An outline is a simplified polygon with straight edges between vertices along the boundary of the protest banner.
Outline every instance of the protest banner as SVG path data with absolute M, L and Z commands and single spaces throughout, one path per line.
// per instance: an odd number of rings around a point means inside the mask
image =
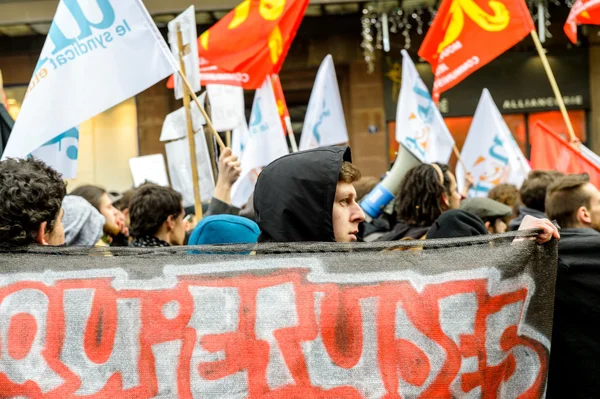
M 268 75 L 262 86 L 256 91 L 249 126 L 249 137 L 244 145 L 241 163 L 241 175 L 232 188 L 232 196 L 240 206 L 245 204 L 253 190 L 257 175 L 261 168 L 269 164 L 280 157 L 289 153 L 284 131 L 280 121 L 275 96 Z
M 195 205 L 195 201 L 193 184 L 192 163 L 190 157 L 189 141 L 185 138 L 167 143 L 165 147 L 167 158 L 167 162 L 171 184 L 174 189 L 182 194 L 185 207 Z M 195 149 L 199 183 L 199 187 L 201 187 L 201 201 L 210 201 L 214 192 L 215 184 L 207 145 L 203 130 L 194 135 L 195 141 Z
M 177 110 L 167 115 L 163 123 L 160 139 L 161 142 L 165 141 L 176 140 L 187 136 L 187 131 L 186 112 L 184 107 L 182 107 Z M 190 104 L 191 111 L 193 131 L 196 132 L 200 131 L 206 122 L 196 103 L 195 102 Z M 199 98 L 201 103 L 203 103 L 207 92 L 203 92 Z
M 154 154 L 152 155 L 142 156 L 130 159 L 129 164 L 135 188 L 147 182 L 169 187 L 169 183 L 164 158 L 162 154 Z
M 438 162 L 446 164 L 449 160 L 455 143 L 438 109 L 433 102 L 428 90 L 406 50 L 402 50 L 403 61 L 402 66 L 402 84 L 397 108 L 396 121 L 396 140 L 422 162 L 427 163 Z
M 234 129 L 245 122 L 245 110 L 244 95 L 242 87 L 220 84 L 210 84 L 206 86 L 211 108 L 211 118 L 214 128 L 219 132 L 223 132 Z
M 469 197 L 487 197 L 489 191 L 499 184 L 508 183 L 520 187 L 531 169 L 528 163 L 496 106 L 488 90 L 484 89 L 478 106 L 476 110 L 465 142 L 462 148 L 461 157 L 475 180 L 473 187 L 469 191 Z M 463 190 L 466 172 L 462 163 L 458 163 L 456 169 L 456 179 L 459 193 Z
M 283 128 L 286 132 L 291 146 L 292 152 L 297 152 L 298 149 L 294 132 L 292 127 L 290 114 L 288 109 L 283 90 L 279 75 L 277 74 L 272 74 L 271 79 L 276 99 L 278 110 L 282 123 Z
M 309 102 L 301 136 L 299 150 L 305 150 L 325 146 L 347 143 L 349 141 L 347 128 L 336 74 L 332 56 L 328 54 L 319 67 Z
M 168 23 L 168 38 L 172 53 L 174 58 L 178 60 L 181 54 L 185 68 L 187 78 L 191 85 L 191 89 L 195 92 L 201 91 L 200 80 L 200 72 L 198 67 L 199 62 L 197 36 L 195 7 L 192 5 L 177 17 Z M 183 82 L 179 74 L 175 74 L 174 94 L 176 99 L 182 99 L 184 95 Z M 180 53 L 178 42 L 178 31 L 182 32 L 181 33 L 184 50 Z
M 574 145 L 549 128 L 547 125 L 538 120 L 530 131 L 531 153 L 531 166 L 533 169 L 548 170 L 557 170 L 566 174 L 573 174 L 588 173 L 591 181 L 596 187 L 600 187 L 600 165 L 594 162 L 593 157 L 590 157 L 590 150 L 583 152 L 577 147 L 580 145 Z
M 178 68 L 169 49 L 149 14 L 140 0 L 69 1 L 61 0 L 58 7 L 25 97 L 17 120 L 2 159 L 9 157 L 24 157 L 50 140 L 100 113 L 137 94 L 175 72 Z M 93 20 L 87 18 L 93 15 Z
M 0 386 L 7 397 L 166 398 L 472 398 L 543 398 L 547 381 L 557 261 L 557 241 L 542 245 L 528 239 L 512 243 L 515 232 L 503 236 L 381 244 L 296 244 L 251 246 L 146 248 L 34 248 L 28 253 L 3 253 L 0 257 Z M 214 255 L 190 255 L 190 249 Z M 398 252 L 381 251 L 397 244 Z M 240 255 L 254 248 L 257 256 Z
M 30 155 L 43 161 L 49 166 L 57 171 L 66 179 L 71 179 L 76 178 L 77 172 L 77 165 L 79 142 L 79 132 L 78 128 L 72 128 L 52 139 L 37 149 L 33 151 Z
M 565 21 L 564 30 L 567 36 L 573 44 L 577 44 L 577 26 L 581 24 L 600 25 L 600 0 L 577 0 L 572 6 L 566 22 Z

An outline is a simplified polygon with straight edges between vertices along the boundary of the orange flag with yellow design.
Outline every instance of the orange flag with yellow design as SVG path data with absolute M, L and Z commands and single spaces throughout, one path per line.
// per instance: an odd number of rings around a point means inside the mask
M 223 71 L 244 75 L 242 86 L 246 89 L 258 89 L 268 75 L 279 72 L 308 6 L 309 0 L 245 0 L 234 9 L 201 35 L 199 39 L 199 50 L 200 56 Z
M 437 104 L 441 93 L 453 87 L 473 72 L 485 65 L 517 43 L 536 28 L 524 0 L 443 0 L 441 5 L 419 51 L 419 55 L 431 64 L 435 77 L 433 89 L 433 99 Z

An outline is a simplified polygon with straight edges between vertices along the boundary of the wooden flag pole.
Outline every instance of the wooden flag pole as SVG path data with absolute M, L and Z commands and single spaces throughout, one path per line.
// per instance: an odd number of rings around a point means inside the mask
M 232 132 L 231 130 L 227 130 L 226 133 L 226 146 L 230 148 L 231 146 L 232 136 Z
M 556 98 L 568 131 L 570 140 L 572 142 L 578 141 L 564 103 L 563 98 L 561 94 L 553 73 L 550 66 L 544 49 L 543 48 L 536 30 L 535 29 L 530 32 L 538 52 Z
M 197 162 L 195 140 L 192 119 L 189 94 L 194 92 L 189 84 L 183 88 L 183 102 L 185 110 L 187 127 L 187 134 L 189 145 L 191 163 L 193 188 L 195 204 L 195 213 L 197 221 L 201 220 L 203 215 L 202 210 L 199 181 Z M 181 76 L 185 78 L 186 71 L 185 70 L 183 38 L 180 26 L 178 24 L 177 31 L 177 35 L 179 55 L 180 69 Z
M 454 155 L 455 154 L 456 156 L 458 161 L 464 169 L 465 173 L 469 173 L 469 172 L 464 163 L 461 157 L 457 147 L 455 143 L 453 146 Z
M 182 70 L 178 70 L 184 84 L 187 87 L 190 94 L 197 105 L 206 121 L 207 126 L 208 126 L 215 138 L 221 150 L 222 150 L 226 147 L 225 144 L 214 127 L 207 113 L 194 92 L 191 87 L 191 85 L 188 80 L 185 74 Z

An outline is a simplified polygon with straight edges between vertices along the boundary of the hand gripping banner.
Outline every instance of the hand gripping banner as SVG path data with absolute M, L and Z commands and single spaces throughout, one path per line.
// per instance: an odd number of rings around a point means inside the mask
M 550 351 L 557 256 L 557 241 L 542 245 L 530 240 L 513 240 L 520 232 L 499 236 L 400 243 L 275 245 L 252 247 L 183 247 L 176 249 L 39 249 L 1 254 L 0 262 L 0 396 L 38 398 L 451 398 L 540 398 L 544 396 Z

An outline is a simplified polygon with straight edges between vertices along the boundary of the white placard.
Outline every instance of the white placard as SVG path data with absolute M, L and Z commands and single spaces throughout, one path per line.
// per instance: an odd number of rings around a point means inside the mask
M 143 156 L 129 159 L 129 163 L 135 187 L 137 187 L 147 182 L 154 183 L 163 186 L 169 186 L 169 182 L 164 158 L 162 154 L 154 154 L 152 155 Z
M 187 125 L 185 112 L 185 108 L 181 106 L 181 108 L 167 115 L 163 124 L 160 139 L 160 141 L 168 141 L 180 139 L 187 136 Z M 193 129 L 195 133 L 201 130 L 206 121 L 195 102 L 190 103 L 192 119 Z M 204 92 L 199 98 L 202 105 L 206 95 Z
M 192 5 L 168 24 L 168 38 L 172 53 L 176 60 L 179 61 L 179 52 L 177 34 L 178 24 L 182 32 L 182 40 L 185 50 L 184 62 L 186 71 L 186 76 L 194 92 L 199 92 L 201 88 L 200 83 L 199 58 L 198 50 L 195 11 L 194 5 Z M 176 99 L 183 99 L 183 82 L 180 76 L 176 72 L 175 77 L 175 87 L 174 91 Z
M 192 178 L 192 171 L 188 139 L 185 138 L 165 144 L 169 173 L 171 180 L 172 187 L 177 191 L 181 193 L 183 197 L 184 206 L 191 206 L 195 204 L 194 198 Z M 201 201 L 205 202 L 211 200 L 215 188 L 210 158 L 203 130 L 202 130 L 195 135 L 195 144 L 201 196 Z
M 208 97 L 210 102 L 212 123 L 216 131 L 221 132 L 235 129 L 245 123 L 245 108 L 243 88 L 238 86 L 215 84 L 209 84 L 207 87 Z

